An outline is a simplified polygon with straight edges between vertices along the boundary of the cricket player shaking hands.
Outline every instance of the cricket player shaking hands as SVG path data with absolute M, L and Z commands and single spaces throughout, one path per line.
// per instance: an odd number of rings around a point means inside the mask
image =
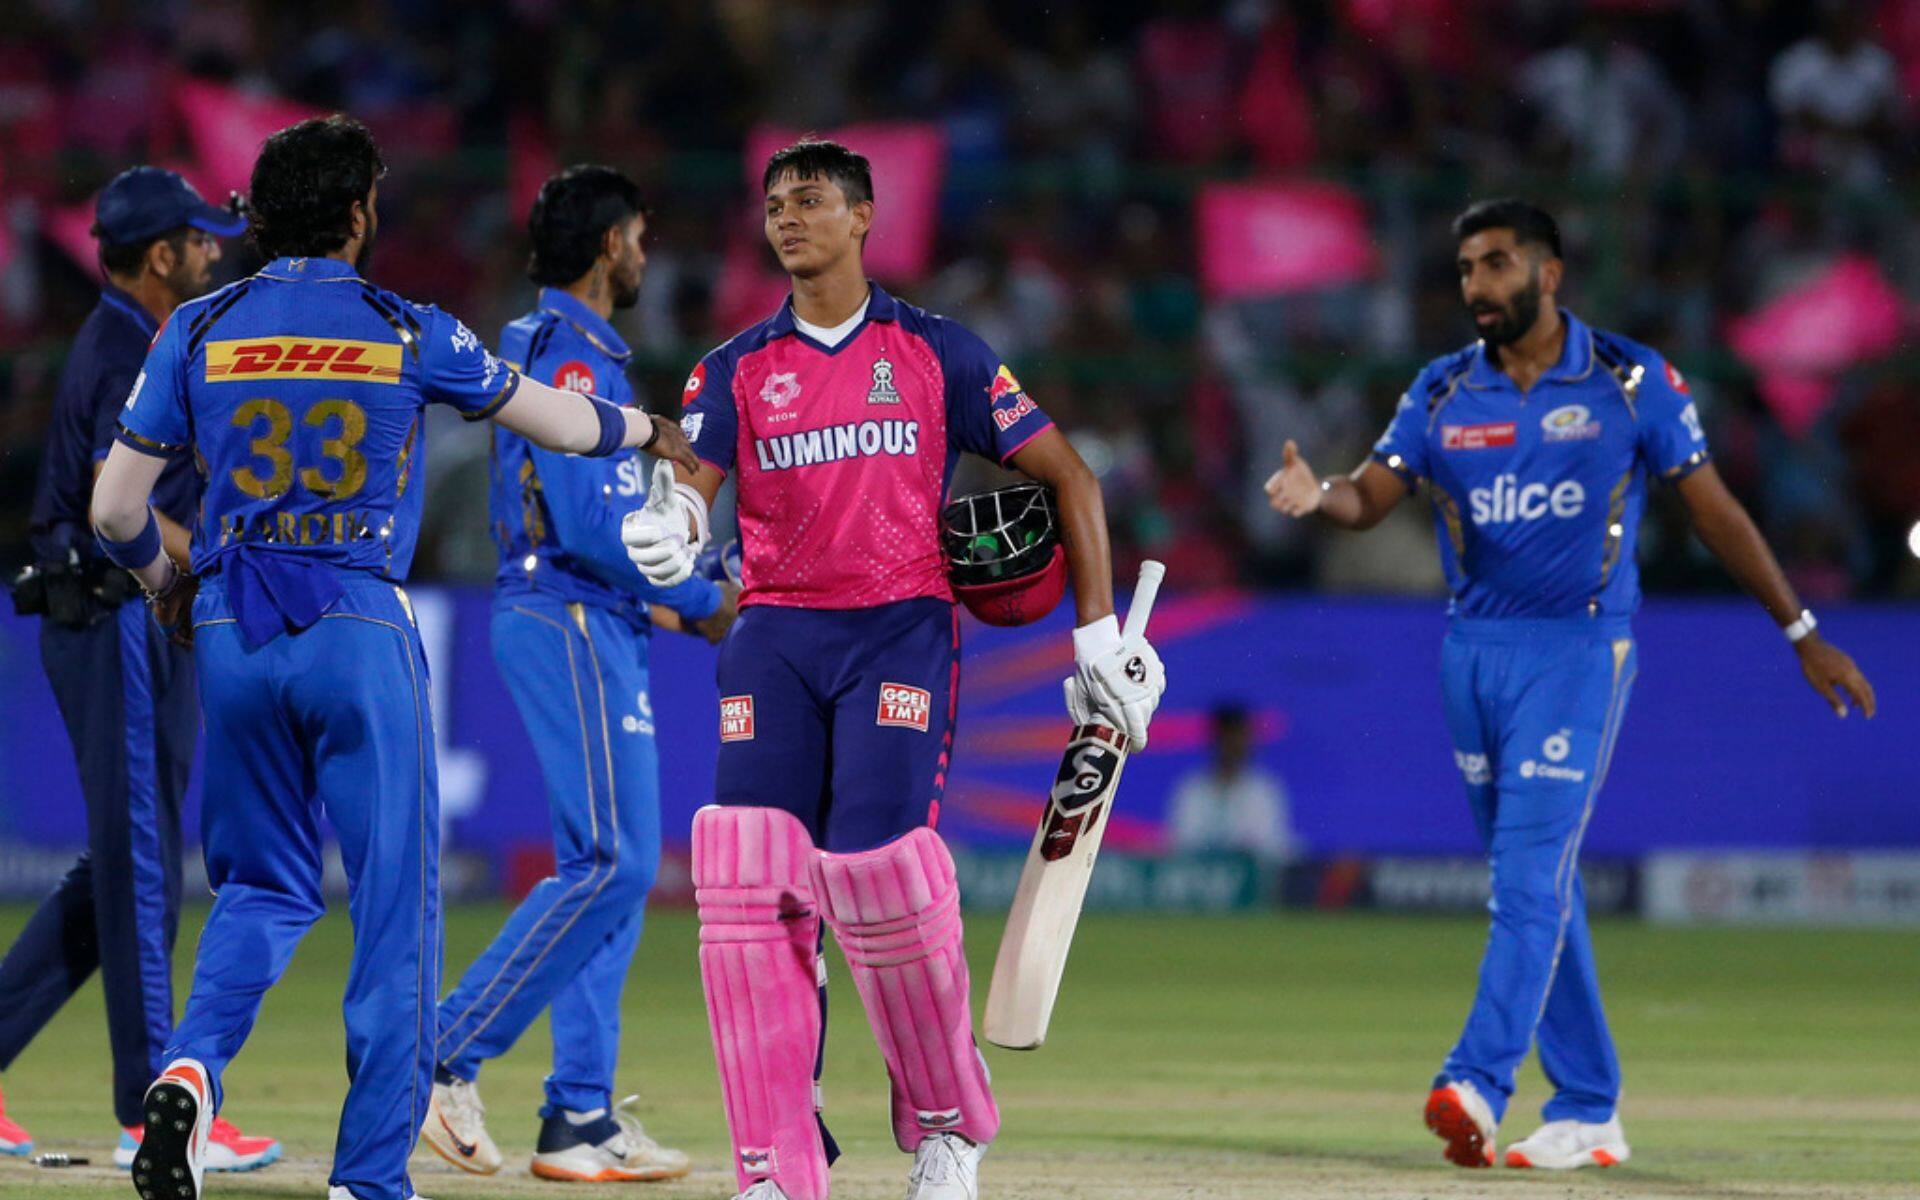
M 985 1067 L 974 1043 L 953 862 L 936 829 L 952 746 L 959 662 L 958 619 L 940 540 L 939 514 L 959 453 L 971 452 L 1016 469 L 1054 491 L 1078 613 L 1072 703 L 1143 744 L 1165 674 L 1144 638 L 1125 645 L 1115 620 L 1105 512 L 1096 479 L 995 353 L 967 329 L 898 300 L 866 280 L 861 248 L 877 211 L 868 161 L 835 142 L 804 140 L 771 156 L 764 173 L 764 231 L 793 285 L 779 311 L 704 357 L 686 383 L 684 428 L 701 464 L 625 520 L 624 539 L 637 566 L 662 587 L 686 578 L 707 532 L 707 509 L 728 473 L 735 474 L 744 572 L 739 619 L 719 651 L 720 743 L 715 803 L 695 815 L 692 862 L 700 906 L 702 975 L 743 1200 L 826 1200 L 835 1146 L 817 1112 L 823 1009 L 820 921 L 834 928 L 889 1071 L 895 1140 L 914 1156 L 909 1195 L 917 1200 L 972 1200 L 979 1161 L 1000 1126 Z
M 1812 687 L 1844 718 L 1852 705 L 1873 716 L 1874 691 L 1850 658 L 1820 636 L 1752 522 L 1716 474 L 1686 381 L 1657 352 L 1586 324 L 1555 304 L 1564 269 L 1557 226 L 1548 213 L 1522 201 L 1476 203 L 1454 222 L 1458 279 L 1481 339 L 1428 365 L 1415 380 L 1367 462 L 1347 476 L 1320 479 L 1289 442 L 1283 464 L 1265 486 L 1275 509 L 1295 517 L 1316 513 L 1343 529 L 1374 527 L 1420 479 L 1429 485 L 1441 558 L 1453 595 L 1441 666 L 1446 720 L 1493 877 L 1492 926 L 1466 1027 L 1435 1081 L 1424 1113 L 1450 1161 L 1473 1168 L 1494 1163 L 1496 1127 L 1513 1092 L 1516 1069 L 1534 1043 L 1553 1091 L 1540 1129 L 1507 1149 L 1507 1166 L 1561 1169 L 1623 1162 L 1629 1154 L 1617 1111 L 1621 1074 L 1603 1012 L 1578 867 L 1580 843 L 1608 766 L 1637 665 L 1629 622 L 1640 601 L 1634 545 L 1651 475 L 1676 488 L 1702 541 L 1780 625 Z
M 163 624 L 192 629 L 206 740 L 203 847 L 214 902 L 197 949 L 191 990 L 144 1106 L 146 1122 L 130 1177 L 142 1200 L 198 1200 L 224 1068 L 241 1050 L 265 996 L 322 910 L 321 810 L 339 835 L 355 941 L 344 996 L 348 1083 L 329 1180 L 330 1200 L 412 1200 L 407 1164 L 431 1095 L 441 941 L 437 783 L 426 662 L 404 590 L 420 526 L 423 407 L 437 401 L 473 419 L 491 419 L 547 448 L 604 457 L 634 445 L 692 456 L 674 424 L 520 376 L 447 312 L 409 302 L 361 278 L 377 233 L 378 147 L 359 122 L 336 116 L 300 122 L 267 138 L 251 176 L 251 236 L 268 263 L 256 274 L 178 308 L 158 333 L 124 405 L 119 433 L 96 483 L 90 513 L 103 551 L 147 588 Z M 164 552 L 149 496 L 170 455 L 192 452 L 207 478 L 187 574 Z
M 611 1099 L 620 1033 L 620 996 L 641 932 L 644 904 L 659 865 L 659 775 L 649 683 L 650 605 L 660 605 L 717 641 L 734 617 L 729 588 L 698 575 L 665 589 L 650 583 L 627 559 L 619 532 L 624 507 L 645 500 L 649 471 L 635 451 L 594 459 L 546 450 L 511 430 L 493 431 L 489 520 L 500 554 L 490 629 L 495 660 L 537 749 L 554 826 L 557 871 L 533 889 L 439 1007 L 434 1097 L 422 1132 L 426 1143 L 460 1169 L 488 1175 L 503 1161 L 487 1131 L 475 1081 L 483 1063 L 508 1051 L 541 1012 L 550 1010 L 553 1054 L 533 1174 L 560 1181 L 644 1181 L 678 1177 L 690 1169 L 686 1155 L 659 1146 Z M 523 376 L 625 405 L 634 399 L 625 371 L 631 354 L 610 319 L 637 302 L 644 266 L 645 215 L 637 185 L 610 167 L 579 164 L 545 181 L 529 217 L 531 279 L 542 286 L 535 310 L 506 326 L 499 343 L 502 355 Z

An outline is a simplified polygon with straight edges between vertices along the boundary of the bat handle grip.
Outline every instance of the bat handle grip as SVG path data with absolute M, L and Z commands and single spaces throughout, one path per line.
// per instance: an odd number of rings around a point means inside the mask
M 1144 635 L 1149 617 L 1165 572 L 1164 564 L 1156 560 L 1144 560 L 1141 565 L 1138 578 L 1123 630 L 1123 639 L 1133 639 Z

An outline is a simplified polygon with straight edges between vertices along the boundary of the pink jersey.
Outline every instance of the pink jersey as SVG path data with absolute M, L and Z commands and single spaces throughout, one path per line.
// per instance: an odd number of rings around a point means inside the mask
M 896 300 L 874 285 L 864 322 L 831 350 L 798 330 L 789 305 L 707 355 L 686 382 L 684 429 L 701 459 L 735 476 L 743 562 L 743 603 L 818 609 L 861 609 L 919 597 L 952 598 L 938 535 L 939 514 L 960 452 L 974 452 L 1001 464 L 1051 424 L 985 342 L 956 323 Z

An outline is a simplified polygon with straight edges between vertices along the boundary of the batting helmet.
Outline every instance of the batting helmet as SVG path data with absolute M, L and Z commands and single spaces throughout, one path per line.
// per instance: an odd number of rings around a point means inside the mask
M 1052 493 L 1037 484 L 1020 484 L 963 498 L 948 505 L 942 514 L 942 539 L 955 595 L 975 616 L 989 624 L 1012 627 L 1037 621 L 1053 609 L 1065 591 L 1067 572 Z

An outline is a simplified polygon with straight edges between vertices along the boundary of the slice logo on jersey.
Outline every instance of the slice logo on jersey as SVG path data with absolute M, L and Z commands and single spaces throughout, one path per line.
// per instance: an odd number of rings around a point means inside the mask
M 1540 422 L 1546 442 L 1558 442 L 1596 439 L 1601 433 L 1601 423 L 1592 419 L 1590 411 L 1585 405 L 1572 404 L 1559 407 L 1548 413 Z
M 1442 430 L 1442 448 L 1448 450 L 1473 450 L 1511 447 L 1516 443 L 1517 427 L 1515 422 L 1500 422 L 1465 425 L 1443 425 Z
M 893 364 L 883 355 L 875 360 L 872 366 L 872 383 L 867 398 L 868 405 L 897 405 L 901 403 L 901 396 L 893 381 L 894 373 Z
M 943 1130 L 957 1127 L 961 1119 L 961 1111 L 958 1107 L 952 1109 L 932 1111 L 926 1110 L 916 1110 L 917 1121 L 921 1129 L 932 1130 Z
M 763 439 L 755 439 L 754 445 L 759 469 L 769 472 L 836 462 L 850 458 L 861 457 L 917 455 L 919 426 L 917 421 L 875 421 L 869 420 Z
M 1668 383 L 1673 389 L 1683 395 L 1690 395 L 1690 388 L 1680 371 L 1669 362 L 1664 364 L 1665 373 Z
M 777 1170 L 775 1150 L 771 1147 L 761 1148 L 746 1148 L 742 1147 L 738 1155 L 741 1168 L 749 1174 L 771 1175 Z
M 754 698 L 750 695 L 722 697 L 720 704 L 720 739 L 723 743 L 753 740 L 755 735 Z
M 929 690 L 883 681 L 879 693 L 877 724 L 882 727 L 906 728 L 922 732 L 928 732 L 931 712 L 931 698 Z
M 270 378 L 336 379 L 396 384 L 401 380 L 402 349 L 401 344 L 287 337 L 211 341 L 206 345 L 205 378 L 207 382 L 249 381 Z
M 570 360 L 560 365 L 554 375 L 553 384 L 556 388 L 583 394 L 596 394 L 597 389 L 595 376 L 590 366 L 582 360 Z
M 1483 785 L 1491 782 L 1491 772 L 1489 758 L 1486 754 L 1462 752 L 1455 750 L 1454 757 L 1458 768 L 1461 772 L 1466 783 L 1470 785 Z
M 1543 483 L 1521 484 L 1512 473 L 1498 476 L 1491 487 L 1471 489 L 1468 496 L 1473 524 L 1480 526 L 1535 521 L 1549 516 L 1562 519 L 1576 518 L 1584 509 L 1586 495 L 1581 483 L 1566 479 L 1550 486 Z
M 704 362 L 695 366 L 683 387 L 683 402 L 692 400 L 703 388 L 706 376 Z
M 800 395 L 801 387 L 795 372 L 771 373 L 767 378 L 759 394 L 760 399 L 778 409 L 785 407 Z

